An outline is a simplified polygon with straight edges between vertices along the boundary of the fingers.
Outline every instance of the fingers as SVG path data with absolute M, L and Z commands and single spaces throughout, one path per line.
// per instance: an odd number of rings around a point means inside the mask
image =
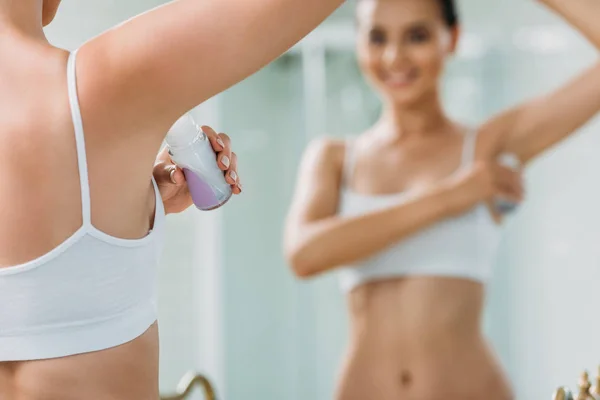
M 211 144 L 214 151 L 218 153 L 224 150 L 226 146 L 226 144 L 212 128 L 208 126 L 202 126 L 201 128 L 202 130 L 208 138 Z
M 231 153 L 231 162 L 229 167 L 225 174 L 226 180 L 230 185 L 234 185 L 237 184 L 238 180 L 237 169 L 237 157 L 235 153 Z
M 242 193 L 242 186 L 240 182 L 238 182 L 238 184 L 232 186 L 232 190 L 233 194 L 238 195 Z
M 229 137 L 223 133 L 218 134 L 220 141 L 225 144 L 225 145 L 222 151 L 218 153 L 217 160 L 219 167 L 224 171 L 229 170 L 232 164 L 232 155 Z
M 180 185 L 185 183 L 185 177 L 183 171 L 175 165 L 169 162 L 160 162 L 155 165 L 153 172 L 153 175 L 158 185 L 164 185 L 171 184 Z
M 217 134 L 210 126 L 202 126 L 202 130 L 207 136 L 213 148 L 217 154 L 217 164 L 221 170 L 225 171 L 225 177 L 227 182 L 232 186 L 232 190 L 234 194 L 241 194 L 242 188 L 237 170 L 237 155 L 231 151 L 231 140 L 227 134 L 223 133 Z
M 170 181 L 174 184 L 180 186 L 178 185 L 183 185 L 186 181 L 184 173 L 180 168 L 174 165 L 173 166 L 169 168 L 169 173 Z
M 232 159 L 230 169 L 226 173 L 226 181 L 232 186 L 232 190 L 234 194 L 240 194 L 242 191 L 242 186 L 239 177 L 237 173 L 237 155 L 234 153 L 232 153 Z
M 205 133 L 209 140 L 213 149 L 217 154 L 217 161 L 219 166 L 223 171 L 227 171 L 231 165 L 231 141 L 227 134 L 222 133 L 218 134 L 210 127 L 208 126 L 202 126 L 202 131 Z
M 168 153 L 168 148 L 165 146 L 160 152 L 157 157 L 155 163 L 153 170 L 153 175 L 158 185 L 165 185 L 172 184 L 179 185 L 185 183 L 185 177 L 183 171 L 173 163 Z
M 217 161 L 218 165 L 221 170 L 226 171 L 230 168 L 231 164 L 231 141 L 227 134 L 222 133 L 218 134 L 211 128 L 207 126 L 203 126 L 202 129 L 209 139 L 214 150 L 217 154 Z

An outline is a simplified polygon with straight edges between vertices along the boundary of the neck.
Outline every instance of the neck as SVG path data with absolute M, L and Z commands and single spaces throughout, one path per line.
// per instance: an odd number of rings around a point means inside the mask
M 43 0 L 0 0 L 0 41 L 17 36 L 26 37 L 37 39 L 46 40 L 42 23 Z
M 409 105 L 389 101 L 385 104 L 381 118 L 377 125 L 388 134 L 392 135 L 397 139 L 405 139 L 417 136 L 425 136 L 443 131 L 452 123 L 445 114 L 437 90 L 436 92 L 427 95 L 418 101 Z

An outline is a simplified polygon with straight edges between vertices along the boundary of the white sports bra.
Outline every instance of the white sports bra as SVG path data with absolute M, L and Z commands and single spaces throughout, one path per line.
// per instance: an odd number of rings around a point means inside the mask
M 494 258 L 500 235 L 500 228 L 493 220 L 486 206 L 481 204 L 461 216 L 444 220 L 433 225 L 405 239 L 382 252 L 353 265 L 339 269 L 340 285 L 343 291 L 350 291 L 360 285 L 373 281 L 405 276 L 432 276 L 464 278 L 484 282 L 490 278 Z M 355 157 L 351 141 L 347 143 L 339 209 L 339 215 L 349 217 L 360 215 L 372 211 L 396 205 L 403 202 L 407 192 L 385 195 L 364 195 L 354 192 L 348 187 L 354 167 Z M 475 153 L 476 133 L 474 130 L 465 136 L 460 169 L 468 166 L 474 161 Z
M 83 225 L 69 238 L 56 248 L 39 258 L 21 265 L 0 269 L 0 361 L 14 361 L 48 359 L 102 350 L 129 342 L 144 333 L 156 320 L 156 301 L 155 278 L 164 232 L 164 211 L 161 196 L 153 179 L 156 196 L 156 208 L 153 229 L 143 239 L 131 240 L 113 237 L 95 228 L 91 222 L 90 195 L 83 127 L 77 94 L 75 69 L 76 51 L 70 55 L 68 65 L 68 91 L 76 141 L 82 201 Z

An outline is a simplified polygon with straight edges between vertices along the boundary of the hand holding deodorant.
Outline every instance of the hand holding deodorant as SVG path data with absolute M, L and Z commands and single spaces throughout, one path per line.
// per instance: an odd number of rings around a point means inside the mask
M 225 179 L 225 173 L 219 167 L 217 163 L 217 156 L 207 136 L 195 122 L 189 114 L 184 114 L 170 129 L 166 137 L 166 141 L 172 161 L 183 170 L 193 202 L 198 209 L 206 211 L 215 209 L 225 204 L 232 197 L 232 187 Z
M 520 166 L 520 162 L 518 158 L 515 154 L 509 153 L 505 153 L 500 155 L 498 160 L 500 164 L 506 167 L 510 168 L 514 170 L 518 170 Z M 494 203 L 497 211 L 501 214 L 508 214 L 513 212 L 518 207 L 518 203 L 511 202 L 505 199 L 497 198 Z

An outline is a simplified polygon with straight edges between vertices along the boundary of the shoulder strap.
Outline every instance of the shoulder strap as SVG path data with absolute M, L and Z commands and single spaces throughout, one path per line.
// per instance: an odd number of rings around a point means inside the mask
M 463 145 L 463 149 L 461 159 L 461 167 L 467 167 L 471 165 L 475 161 L 476 153 L 476 149 L 478 129 L 470 129 L 465 135 Z
M 87 162 L 85 142 L 83 125 L 79 103 L 77 90 L 76 75 L 76 59 L 77 51 L 73 51 L 69 56 L 67 72 L 68 91 L 72 120 L 74 127 L 78 161 L 78 167 L 79 171 L 83 222 L 84 225 L 91 225 L 91 213 L 90 194 Z

